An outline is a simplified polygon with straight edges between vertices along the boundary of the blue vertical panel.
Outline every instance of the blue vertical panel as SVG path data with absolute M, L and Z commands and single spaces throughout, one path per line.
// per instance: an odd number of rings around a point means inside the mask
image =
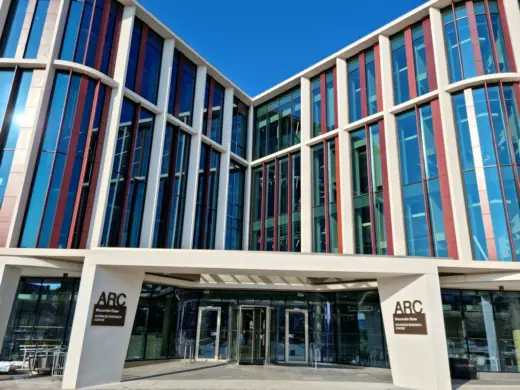
M 78 35 L 79 28 L 81 24 L 81 19 L 83 8 L 85 3 L 77 0 L 73 0 L 70 4 L 61 50 L 59 58 L 62 60 L 71 61 L 74 59 L 74 54 L 76 46 L 76 42 Z
M 80 26 L 79 33 L 77 38 L 76 49 L 74 56 L 74 62 L 83 64 L 85 55 L 87 42 L 89 37 L 89 33 L 92 16 L 93 10 L 93 5 L 88 1 L 86 1 L 84 7 Z
M 0 125 L 2 124 L 4 119 L 9 101 L 10 94 L 14 79 L 14 70 L 10 69 L 0 69 Z
M 359 60 L 360 59 L 356 58 L 349 61 L 347 66 L 348 76 L 349 98 L 349 118 L 351 123 L 361 119 L 362 115 L 361 106 L 361 92 L 359 64 Z
M 100 31 L 101 27 L 103 12 L 103 1 L 97 1 L 96 6 L 94 12 L 94 16 L 92 20 L 92 24 L 90 30 L 90 35 L 88 43 L 87 53 L 85 62 L 85 66 L 94 67 L 95 60 L 98 46 L 99 36 L 100 33 L 106 33 Z
M 18 44 L 25 18 L 29 0 L 13 0 L 11 2 L 0 42 L 0 57 L 7 58 L 13 58 L 15 57 Z
M 520 212 L 519 195 L 515 183 L 515 178 L 513 170 L 515 168 L 509 167 L 502 167 L 501 170 L 504 194 L 506 202 L 510 227 L 511 229 L 513 244 L 513 250 L 516 257 L 516 261 L 520 261 L 520 227 L 519 223 L 520 219 Z
M 392 63 L 394 87 L 394 102 L 396 105 L 404 102 L 410 99 L 410 92 L 408 82 L 408 69 L 404 33 L 402 33 L 392 39 Z
M 50 0 L 38 0 L 29 36 L 25 50 L 24 58 L 28 59 L 32 59 L 37 58 L 39 49 L 48 9 L 49 8 Z
M 117 20 L 118 10 L 122 7 L 116 0 L 112 0 L 111 5 L 106 33 L 105 38 L 103 50 L 103 55 L 101 65 L 101 72 L 108 75 L 109 74 L 110 66 L 111 60 L 112 62 L 113 47 L 116 36 L 117 24 Z
M 415 110 L 413 110 L 397 116 L 397 126 L 399 145 L 401 170 L 402 184 L 405 185 L 421 181 L 422 177 L 420 159 L 418 138 L 416 116 Z
M 13 112 L 9 122 L 4 124 L 1 131 L 6 133 L 5 140 L 0 156 L 0 207 L 2 205 L 6 189 L 17 142 L 19 134 L 20 125 L 23 121 L 24 113 L 31 82 L 32 78 L 32 71 L 23 71 L 20 77 L 20 80 L 16 94 L 12 97 L 15 101 Z
M 163 39 L 156 33 L 149 28 L 148 33 L 144 64 L 142 89 L 141 94 L 144 98 L 155 104 L 157 103 L 158 88 L 160 75 L 163 44 Z
M 54 87 L 49 113 L 45 130 L 45 134 L 40 156 L 26 214 L 20 241 L 20 247 L 32 248 L 36 247 L 40 225 L 54 159 L 56 145 L 56 141 L 60 128 L 65 105 L 70 75 L 64 72 L 59 72 L 56 77 Z
M 430 256 L 429 239 L 428 224 L 427 222 L 422 183 L 417 183 L 403 187 L 403 207 L 407 238 L 408 256 Z

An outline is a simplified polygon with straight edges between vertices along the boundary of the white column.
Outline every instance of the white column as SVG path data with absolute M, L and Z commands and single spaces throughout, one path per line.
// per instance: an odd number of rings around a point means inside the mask
M 223 125 L 222 138 L 222 145 L 225 149 L 225 152 L 221 153 L 220 160 L 220 164 L 218 196 L 218 203 L 216 223 L 215 249 L 220 250 L 225 249 L 228 194 L 230 159 L 231 139 L 233 116 L 233 108 L 234 88 L 226 88 L 224 99 Z
M 340 130 L 338 138 L 339 144 L 340 169 L 341 207 L 342 235 L 343 253 L 348 254 L 354 254 L 355 250 L 354 239 L 353 216 L 352 179 L 351 154 L 351 137 L 350 133 L 343 130 L 348 124 L 348 94 L 347 71 L 347 65 L 345 60 L 338 58 L 336 62 L 337 88 L 338 114 L 338 126 Z
M 4 339 L 5 335 L 17 290 L 21 273 L 21 269 L 3 264 L 0 264 L 0 340 L 1 343 Z
M 471 238 L 469 223 L 466 211 L 466 205 L 462 172 L 459 156 L 459 150 L 457 136 L 457 130 L 455 122 L 451 93 L 445 92 L 445 88 L 449 86 L 449 79 L 447 59 L 446 54 L 441 11 L 435 8 L 430 8 L 430 19 L 431 25 L 433 46 L 439 95 L 439 105 L 443 130 L 445 154 L 451 198 L 452 209 L 454 214 L 454 226 L 456 235 L 458 255 L 460 260 L 470 262 L 473 260 Z
M 312 215 L 312 159 L 311 148 L 305 144 L 311 139 L 311 84 L 309 79 L 302 77 L 301 80 L 301 252 L 312 252 L 312 240 L 313 236 Z
M 381 75 L 382 93 L 384 112 L 384 130 L 386 146 L 387 171 L 390 202 L 391 220 L 394 250 L 394 255 L 398 255 L 403 256 L 407 254 L 406 239 L 403 210 L 402 190 L 400 176 L 399 154 L 396 124 L 395 116 L 390 113 L 390 109 L 394 106 L 394 98 L 392 74 L 391 53 L 390 41 L 388 37 L 381 35 L 379 40 L 381 59 Z
M 84 264 L 74 317 L 62 387 L 64 389 L 74 389 L 120 382 L 123 374 L 123 370 L 144 276 L 144 271 L 130 268 L 115 268 L 99 266 L 87 258 Z M 112 293 L 119 298 L 115 303 L 126 307 L 126 315 L 124 321 L 124 326 L 92 326 L 92 320 L 95 306 L 101 300 L 102 294 L 108 299 Z M 110 305 L 115 302 L 106 302 Z
M 451 389 L 451 384 L 448 355 L 439 280 L 436 267 L 431 267 L 432 271 L 421 275 L 378 279 L 378 286 L 383 320 L 392 374 L 394 385 L 405 388 L 427 390 L 442 390 Z M 426 334 L 398 334 L 394 327 L 394 314 L 404 314 L 413 317 L 417 315 L 425 315 Z
M 249 245 L 251 202 L 252 169 L 250 164 L 246 171 L 244 186 L 245 186 L 244 195 L 244 210 L 243 233 L 243 249 L 248 251 Z M 254 132 L 254 107 L 252 104 L 249 109 L 248 118 L 247 145 L 246 158 L 249 163 L 252 161 Z
M 0 36 L 2 36 L 3 31 L 5 24 L 5 23 L 11 2 L 11 0 L 0 0 Z
M 207 66 L 198 66 L 197 71 L 194 102 L 193 127 L 197 134 L 191 136 L 190 153 L 186 194 L 184 222 L 182 241 L 182 248 L 187 249 L 191 249 L 193 244 L 193 235 L 195 223 L 198 178 L 201 146 L 201 138 L 203 119 L 206 80 L 207 72 Z
M 502 0 L 505 11 L 505 15 L 507 22 L 509 31 L 509 35 L 513 51 L 516 67 L 517 72 L 519 72 L 520 66 L 520 6 L 517 0 Z
M 155 120 L 152 147 L 148 176 L 143 217 L 140 243 L 140 247 L 148 248 L 152 247 L 155 222 L 155 216 L 157 207 L 158 191 L 160 184 L 160 177 L 162 165 L 162 159 L 167 122 L 172 66 L 175 44 L 175 40 L 169 39 L 164 42 L 161 69 L 159 88 L 157 105 L 162 112 L 155 117 Z
M 116 146 L 119 127 L 119 123 L 124 97 L 124 86 L 126 79 L 129 55 L 135 15 L 136 10 L 135 6 L 124 7 L 113 79 L 119 84 L 118 87 L 113 89 L 110 104 L 105 140 L 100 167 L 100 171 L 98 180 L 93 212 L 87 244 L 87 248 L 100 246 L 106 207 L 106 204 L 110 187 L 112 164 Z

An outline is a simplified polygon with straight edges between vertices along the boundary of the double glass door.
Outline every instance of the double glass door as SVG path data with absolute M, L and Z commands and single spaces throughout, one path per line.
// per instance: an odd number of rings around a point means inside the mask
M 308 363 L 308 358 L 309 345 L 308 340 L 308 311 L 300 309 L 287 309 L 285 315 L 285 361 L 288 363 Z
M 218 358 L 220 336 L 221 316 L 221 308 L 211 307 L 200 307 L 198 314 L 198 325 L 196 341 L 196 360 L 217 360 Z
M 269 350 L 270 308 L 266 307 L 242 306 L 230 309 L 230 319 L 231 323 L 230 330 L 230 340 L 233 340 L 230 346 L 229 361 L 235 361 L 239 364 L 247 364 L 262 365 L 268 363 Z

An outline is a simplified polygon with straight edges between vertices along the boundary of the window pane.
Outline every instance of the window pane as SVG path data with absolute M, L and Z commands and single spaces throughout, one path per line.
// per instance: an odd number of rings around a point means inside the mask
M 0 43 L 0 57 L 7 58 L 14 58 L 15 56 L 25 18 L 29 0 L 20 0 L 16 1 L 11 1 L 2 36 Z
M 372 61 L 368 63 L 368 55 L 367 53 L 366 76 L 367 101 L 368 111 L 368 115 L 372 115 L 378 112 L 377 101 L 377 78 L 376 73 L 375 62 L 373 59 L 373 51 L 372 54 Z
M 372 248 L 371 225 L 369 197 L 368 195 L 358 197 L 354 198 L 354 226 L 355 236 L 356 254 L 372 254 Z
M 330 131 L 336 129 L 335 118 L 335 93 L 333 73 L 331 70 L 326 76 L 326 102 L 327 124 L 327 130 Z
M 430 255 L 428 225 L 426 217 L 423 188 L 421 183 L 415 184 L 403 187 L 404 207 L 404 215 L 406 228 L 408 255 L 411 256 L 422 256 L 426 257 Z
M 312 135 L 315 136 L 321 134 L 321 120 L 322 122 L 321 113 L 321 98 L 320 79 L 319 77 L 312 82 L 312 124 L 313 128 Z
M 470 30 L 469 28 L 468 19 L 464 18 L 457 21 L 457 28 L 460 45 L 461 56 L 464 74 L 465 79 L 477 76 L 474 56 Z
M 504 95 L 508 121 L 513 145 L 514 158 L 516 161 L 517 165 L 520 165 L 520 121 L 519 108 L 512 85 L 504 85 L 503 88 Z
M 485 14 L 476 15 L 476 19 L 477 29 L 482 60 L 483 65 L 485 74 L 495 73 L 495 66 L 491 41 L 488 27 L 487 18 Z
M 415 66 L 415 71 L 417 94 L 419 96 L 429 92 L 428 76 L 426 52 L 425 47 L 424 38 L 422 37 L 413 41 L 414 58 Z
M 498 13 L 491 12 L 491 18 L 494 40 L 495 38 L 495 48 L 497 53 L 499 70 L 501 72 L 505 72 L 509 71 L 509 66 L 508 62 L 506 46 L 505 39 L 501 25 L 500 17 L 499 17 Z M 489 2 L 491 9 L 491 4 L 497 2 Z
M 358 68 L 348 74 L 349 96 L 349 113 L 350 123 L 354 122 L 362 118 L 361 103 L 361 96 L 360 73 Z
M 472 170 L 464 173 L 464 179 L 466 196 L 466 200 L 471 229 L 474 257 L 477 260 L 488 260 L 488 256 L 486 238 L 483 221 L 479 192 L 476 175 L 474 170 Z
M 453 101 L 455 115 L 456 119 L 458 135 L 458 139 L 462 168 L 464 170 L 470 169 L 474 168 L 473 149 L 470 132 L 464 93 L 461 93 L 454 96 Z
M 444 30 L 446 49 L 449 68 L 450 76 L 450 81 L 453 83 L 462 80 L 462 72 L 459 51 L 459 47 L 457 37 L 457 32 L 454 22 L 444 25 Z M 448 15 L 452 15 L 451 11 Z
M 383 178 L 381 160 L 381 149 L 379 131 L 379 126 L 377 123 L 369 126 L 370 138 L 371 166 L 372 184 L 372 189 L 374 192 L 378 191 L 382 191 L 383 187 Z
M 433 129 L 432 111 L 430 105 L 426 105 L 419 109 L 421 126 L 422 144 L 422 149 L 426 179 L 434 178 L 439 176 L 437 163 L 434 128 Z
M 433 244 L 434 245 L 433 252 L 435 257 L 448 257 L 448 253 L 446 239 L 446 233 L 445 229 L 440 184 L 438 179 L 434 180 L 427 181 L 428 199 L 429 204 Z
M 392 52 L 393 77 L 394 83 L 394 96 L 396 105 L 406 101 L 410 99 L 410 95 L 408 83 L 408 71 L 406 55 L 406 47 L 402 46 Z
M 509 220 L 509 226 L 511 230 L 515 256 L 516 256 L 516 261 L 520 261 L 520 212 L 519 195 L 517 192 L 513 170 L 511 167 L 502 167 L 501 170 L 504 189 L 504 194 L 506 201 Z
M 376 240 L 376 255 L 385 255 L 389 252 L 387 250 L 386 231 L 386 227 L 384 207 L 384 201 L 383 194 L 380 192 L 374 194 L 374 220 Z
M 404 185 L 421 181 L 422 177 L 420 159 L 418 137 L 417 130 L 416 115 L 414 110 L 397 116 L 397 126 L 399 145 L 402 183 Z
M 478 142 L 482 156 L 482 159 L 484 166 L 489 166 L 496 165 L 496 159 L 492 132 L 487 104 L 486 94 L 484 88 L 474 89 L 473 94 L 475 111 L 478 129 Z
M 301 168 L 300 165 L 300 153 L 293 155 L 292 170 L 292 194 L 293 198 L 292 203 L 292 219 L 293 223 L 292 228 L 292 252 L 300 252 L 301 250 L 300 232 L 301 208 L 301 196 L 300 173 Z
M 352 149 L 352 166 L 353 188 L 353 195 L 356 196 L 369 193 L 369 189 L 367 163 L 367 147 L 365 130 L 361 130 L 350 133 Z

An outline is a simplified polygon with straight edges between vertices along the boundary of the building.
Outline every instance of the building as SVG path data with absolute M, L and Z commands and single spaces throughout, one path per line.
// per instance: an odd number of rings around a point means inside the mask
M 40 347 L 68 345 L 68 357 L 63 386 L 68 389 L 120 381 L 124 360 L 153 360 L 179 357 L 193 344 L 197 359 L 256 364 L 305 362 L 317 357 L 321 362 L 391 367 L 395 385 L 424 389 L 450 389 L 449 359 L 470 359 L 480 371 L 520 372 L 520 83 L 520 13 L 518 0 L 431 1 L 254 98 L 247 95 L 134 0 L 4 0 L 0 2 L 0 314 L 1 359 L 17 360 L 24 345 Z

